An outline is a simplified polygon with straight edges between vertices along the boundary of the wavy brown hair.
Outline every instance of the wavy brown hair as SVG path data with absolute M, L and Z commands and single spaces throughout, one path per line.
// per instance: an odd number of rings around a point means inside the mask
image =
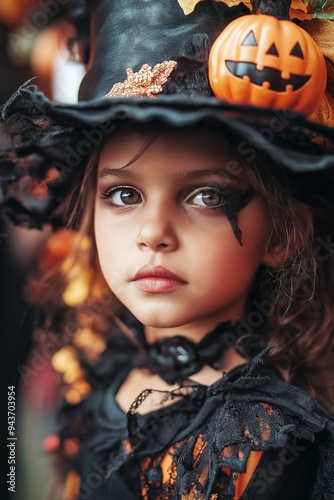
M 266 203 L 271 229 L 270 240 L 281 246 L 284 262 L 275 269 L 270 269 L 264 266 L 259 270 L 249 296 L 248 309 L 242 321 L 245 336 L 255 335 L 262 346 L 274 346 L 269 355 L 270 359 L 282 372 L 286 380 L 305 389 L 330 410 L 334 410 L 334 371 L 333 366 L 334 338 L 334 257 L 332 247 L 325 242 L 331 242 L 333 211 L 322 199 L 313 198 L 302 192 L 299 177 L 284 172 L 270 160 L 270 169 L 265 153 L 258 153 L 255 161 L 250 162 L 240 159 L 243 174 L 254 191 L 262 196 Z M 96 188 L 96 168 L 99 151 L 97 150 L 90 159 L 85 172 L 76 181 L 68 208 L 68 226 L 78 231 L 83 239 L 87 235 L 92 243 L 83 265 L 93 271 L 90 275 L 90 285 L 92 289 L 96 280 L 108 289 L 101 276 L 94 236 L 93 220 L 94 216 L 93 210 Z M 35 279 L 30 282 L 30 296 L 36 297 L 36 289 L 40 304 L 44 304 L 49 327 L 54 319 L 56 309 L 62 310 L 61 318 L 68 318 L 68 314 L 75 315 L 79 308 L 66 309 L 59 297 L 66 287 L 68 275 L 59 273 L 59 263 L 44 275 L 43 284 Z M 117 319 L 117 314 L 123 307 L 109 290 L 111 301 L 108 307 L 96 309 L 92 326 L 100 332 Z M 301 203 L 306 203 L 312 212 L 313 226 L 301 224 L 298 208 Z M 156 127 L 148 129 L 154 131 L 139 152 L 124 168 L 136 160 L 165 129 L 160 127 L 159 132 Z M 237 146 L 237 138 L 219 132 L 217 137 Z M 78 243 L 73 250 L 73 261 L 77 260 L 81 251 Z
M 272 228 L 272 236 L 282 247 L 285 262 L 276 269 L 263 268 L 259 272 L 250 297 L 249 323 L 252 323 L 252 313 L 259 324 L 259 312 L 263 318 L 262 324 L 254 328 L 254 333 L 258 335 L 264 345 L 276 346 L 269 355 L 273 363 L 280 368 L 288 381 L 303 388 L 331 410 L 334 408 L 334 369 L 333 365 L 334 343 L 334 253 L 330 244 L 333 233 L 332 221 L 334 216 L 333 209 L 323 200 L 307 196 L 302 192 L 299 179 L 289 175 L 284 176 L 281 170 L 277 171 L 272 164 L 270 169 L 266 166 L 265 159 L 259 157 L 254 165 L 245 165 L 244 172 L 250 183 L 257 192 L 262 195 L 267 205 Z M 298 209 L 299 205 L 298 199 L 310 207 L 313 221 L 312 228 L 301 223 Z

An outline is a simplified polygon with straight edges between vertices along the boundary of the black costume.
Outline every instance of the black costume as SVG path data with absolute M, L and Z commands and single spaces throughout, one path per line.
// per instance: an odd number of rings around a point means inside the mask
M 81 477 L 81 488 L 77 498 L 101 499 L 108 498 L 130 499 L 217 499 L 264 500 L 284 499 L 297 500 L 334 499 L 334 420 L 306 392 L 284 382 L 276 369 L 265 362 L 266 349 L 243 365 L 237 367 L 209 387 L 197 383 L 183 373 L 188 371 L 189 363 L 175 369 L 180 387 L 170 392 L 145 390 L 136 398 L 126 416 L 114 397 L 132 368 L 145 366 L 147 362 L 123 333 L 113 334 L 100 364 L 89 368 L 88 378 L 94 387 L 91 396 L 76 407 L 65 403 L 61 411 L 59 435 L 64 439 L 74 437 L 84 442 L 72 465 Z M 244 473 L 250 456 L 255 460 L 254 473 L 248 472 L 245 491 L 238 483 L 238 473 Z M 227 324 L 218 326 L 222 345 Z M 243 355 L 247 350 L 247 343 L 242 349 Z M 131 328 L 136 323 L 132 317 Z

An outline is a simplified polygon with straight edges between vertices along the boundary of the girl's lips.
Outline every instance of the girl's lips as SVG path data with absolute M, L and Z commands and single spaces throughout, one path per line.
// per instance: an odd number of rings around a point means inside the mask
M 138 289 L 145 292 L 154 293 L 168 293 L 176 291 L 183 287 L 187 283 L 178 276 L 162 266 L 154 267 L 148 266 L 147 265 L 139 269 L 132 280 L 131 280 Z
M 153 293 L 168 293 L 176 291 L 185 286 L 185 282 L 178 281 L 166 278 L 150 277 L 152 278 L 144 278 L 137 280 L 133 281 L 135 287 L 144 292 Z

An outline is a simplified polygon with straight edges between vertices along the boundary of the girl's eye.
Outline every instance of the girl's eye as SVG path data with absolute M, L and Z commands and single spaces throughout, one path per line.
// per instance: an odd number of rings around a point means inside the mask
M 117 187 L 110 189 L 105 193 L 103 193 L 102 197 L 108 200 L 109 203 L 114 206 L 124 206 L 135 205 L 141 202 L 142 200 L 141 194 L 136 189 L 129 187 Z
M 201 188 L 193 192 L 189 195 L 186 201 L 191 204 L 203 207 L 219 207 L 224 204 L 224 198 L 223 194 L 219 189 L 213 188 Z

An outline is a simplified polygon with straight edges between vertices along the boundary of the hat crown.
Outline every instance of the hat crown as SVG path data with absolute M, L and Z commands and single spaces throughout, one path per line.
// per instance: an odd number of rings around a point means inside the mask
M 95 1 L 91 4 L 90 14 L 91 20 L 91 57 L 88 65 L 89 69 L 82 82 L 79 94 L 79 100 L 89 100 L 105 96 L 110 90 L 114 84 L 126 80 L 126 68 L 132 68 L 135 72 L 139 70 L 144 63 L 152 66 L 163 61 L 177 57 L 186 43 L 195 34 L 207 35 L 211 43 L 215 40 L 222 30 L 231 21 L 231 12 L 225 4 L 209 0 L 204 0 L 197 5 L 195 11 L 189 15 L 185 15 L 177 0 L 105 0 Z M 241 14 L 239 10 L 233 17 Z

